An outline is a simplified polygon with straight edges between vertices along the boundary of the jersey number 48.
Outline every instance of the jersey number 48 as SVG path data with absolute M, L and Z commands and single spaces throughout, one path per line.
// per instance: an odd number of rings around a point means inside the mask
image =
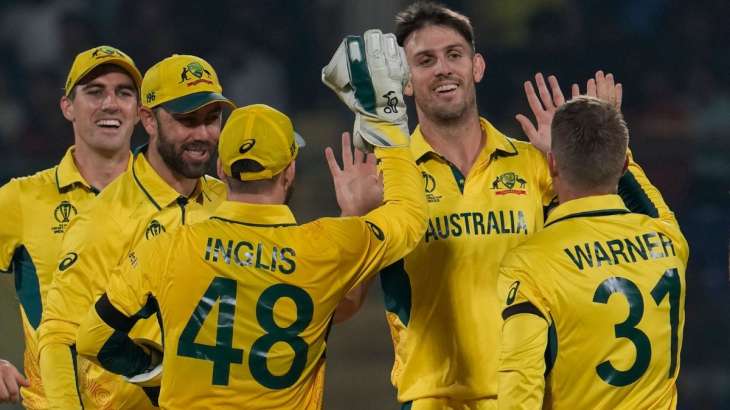
M 309 345 L 299 335 L 311 323 L 314 308 L 311 296 L 299 287 L 287 284 L 276 284 L 264 290 L 256 304 L 256 318 L 262 329 L 266 332 L 253 343 L 250 350 L 248 363 L 251 374 L 258 383 L 271 389 L 283 389 L 291 386 L 299 379 L 306 366 Z M 213 361 L 212 385 L 229 385 L 230 365 L 243 363 L 244 350 L 232 347 L 236 305 L 237 282 L 231 278 L 216 277 L 212 281 L 180 335 L 177 354 L 181 356 L 204 360 Z M 267 366 L 267 355 L 272 346 L 279 342 L 287 343 L 295 353 L 290 369 L 286 373 L 278 375 L 272 373 Z M 195 339 L 216 301 L 220 301 L 215 346 L 196 343 Z M 274 320 L 273 307 L 280 298 L 289 298 L 295 303 L 297 312 L 296 320 L 287 327 L 279 327 Z

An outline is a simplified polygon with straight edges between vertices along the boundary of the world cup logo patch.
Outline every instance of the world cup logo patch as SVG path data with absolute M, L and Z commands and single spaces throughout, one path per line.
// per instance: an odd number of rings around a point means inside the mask
M 59 233 L 63 233 L 67 224 L 69 223 L 70 219 L 78 214 L 76 207 L 72 205 L 69 201 L 63 199 L 59 204 L 54 210 L 53 214 L 54 218 L 58 223 L 58 225 L 52 227 L 52 232 L 57 234 Z

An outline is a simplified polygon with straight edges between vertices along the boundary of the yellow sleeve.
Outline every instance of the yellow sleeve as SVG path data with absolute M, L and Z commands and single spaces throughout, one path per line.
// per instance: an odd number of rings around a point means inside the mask
M 106 292 L 96 302 L 78 328 L 77 343 L 78 354 L 114 373 L 129 377 L 143 373 L 148 369 L 151 363 L 149 351 L 134 343 L 127 335 L 139 319 L 148 317 L 157 312 L 157 305 L 154 296 L 160 274 L 165 265 L 161 256 L 170 253 L 163 244 L 169 235 L 163 234 L 154 240 L 141 244 L 138 249 L 129 253 L 125 261 L 116 268 L 110 277 Z
M 531 157 L 529 161 L 534 165 L 535 178 L 538 183 L 539 193 L 540 191 L 542 203 L 544 207 L 557 204 L 557 196 L 554 190 L 545 154 L 541 152 L 536 148 L 530 144 L 530 148 Z
M 628 209 L 634 212 L 644 214 L 654 218 L 658 218 L 677 226 L 677 222 L 673 212 L 669 208 L 658 189 L 652 185 L 642 168 L 635 162 L 631 151 L 627 151 L 628 161 L 628 167 L 625 173 L 619 181 L 618 192 L 624 201 Z
M 53 274 L 53 280 L 48 292 L 39 329 L 39 344 L 41 375 L 44 381 L 44 388 L 50 405 L 54 408 L 72 409 L 81 408 L 77 388 L 77 381 L 75 377 L 74 361 L 69 360 L 69 351 L 75 361 L 75 351 L 76 335 L 80 320 L 84 318 L 95 300 L 104 290 L 108 273 L 118 262 L 124 247 L 123 241 L 110 239 L 116 237 L 115 233 L 121 231 L 110 216 L 93 218 L 94 211 L 73 218 L 67 229 L 61 249 L 59 266 Z
M 402 258 L 417 246 L 425 231 L 427 220 L 427 206 L 423 192 L 423 181 L 409 148 L 375 148 L 375 154 L 380 162 L 384 180 L 384 201 L 382 205 L 362 217 L 342 218 L 327 218 L 314 222 L 321 224 L 330 239 L 328 243 L 338 247 L 338 261 L 346 289 L 352 289 L 372 274 Z
M 503 302 L 500 362 L 498 372 L 498 406 L 499 410 L 514 409 L 541 409 L 544 396 L 546 368 L 545 355 L 548 344 L 548 330 L 551 319 L 547 305 L 529 276 L 513 263 L 516 258 L 512 258 L 508 255 L 500 270 L 498 282 L 498 298 Z
M 10 272 L 12 268 L 11 264 L 16 248 L 21 245 L 23 234 L 23 215 L 20 203 L 20 197 L 21 193 L 18 179 L 13 179 L 0 188 L 0 211 L 4 217 L 0 219 L 0 271 L 5 272 Z

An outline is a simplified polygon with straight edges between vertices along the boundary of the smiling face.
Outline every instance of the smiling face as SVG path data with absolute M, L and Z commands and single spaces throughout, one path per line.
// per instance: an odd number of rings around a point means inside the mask
M 182 114 L 172 114 L 161 108 L 155 110 L 156 130 L 150 134 L 150 144 L 155 144 L 158 152 L 165 163 L 173 172 L 186 178 L 198 178 L 204 175 L 208 169 L 216 149 L 221 131 L 222 117 L 222 108 L 221 103 L 212 103 L 190 113 Z
M 406 88 L 406 94 L 414 97 L 420 120 L 429 120 L 435 122 L 452 122 L 460 119 L 470 112 L 476 114 L 476 98 L 475 83 L 481 81 L 485 67 L 484 58 L 480 55 L 475 53 L 466 39 L 451 27 L 436 25 L 428 25 L 411 33 L 403 43 L 411 74 L 410 84 Z
M 93 70 L 77 83 L 70 95 L 61 97 L 60 105 L 64 117 L 73 124 L 76 145 L 84 145 L 95 151 L 107 154 L 117 153 L 121 150 L 128 150 L 132 133 L 135 125 L 138 121 L 138 98 L 137 89 L 132 78 L 126 71 L 115 65 L 102 65 Z

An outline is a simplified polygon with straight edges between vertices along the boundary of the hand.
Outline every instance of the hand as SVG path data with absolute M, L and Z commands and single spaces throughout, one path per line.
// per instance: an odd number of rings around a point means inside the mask
M 365 214 L 380 205 L 383 200 L 383 180 L 376 167 L 376 157 L 372 154 L 365 154 L 357 148 L 353 156 L 351 152 L 351 145 L 350 134 L 346 132 L 342 134 L 342 155 L 343 169 L 339 167 L 332 148 L 328 146 L 325 150 L 325 155 L 334 184 L 337 201 L 343 216 L 360 216 Z
M 409 137 L 406 108 L 403 96 L 403 88 L 408 83 L 409 73 L 403 49 L 399 47 L 394 34 L 384 34 L 378 29 L 366 31 L 363 36 L 348 36 L 343 40 L 330 61 L 322 70 L 322 82 L 333 90 L 355 115 L 355 122 L 353 134 L 355 146 L 365 151 L 372 151 L 373 147 L 392 147 L 407 146 Z
M 618 111 L 621 111 L 622 97 L 622 83 L 615 83 L 613 74 L 609 73 L 605 75 L 603 71 L 600 70 L 596 72 L 595 77 L 588 80 L 586 86 L 586 95 L 606 101 L 613 104 Z M 572 98 L 581 95 L 579 84 L 572 84 Z
M 535 80 L 539 95 L 538 97 L 531 82 L 527 80 L 524 84 L 524 88 L 527 99 L 536 121 L 537 127 L 523 114 L 517 114 L 516 119 L 532 144 L 545 155 L 550 150 L 551 138 L 551 125 L 554 114 L 557 108 L 566 102 L 557 79 L 553 74 L 547 78 L 550 86 L 550 91 L 541 73 L 536 73 Z
M 20 386 L 29 387 L 30 383 L 20 374 L 14 365 L 7 361 L 0 359 L 0 403 L 9 402 L 20 402 Z

